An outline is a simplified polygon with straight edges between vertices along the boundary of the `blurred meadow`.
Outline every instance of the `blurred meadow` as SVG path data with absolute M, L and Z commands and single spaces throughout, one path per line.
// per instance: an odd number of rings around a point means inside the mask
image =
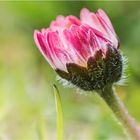
M 124 55 L 128 58 L 129 62 L 127 74 L 129 75 L 125 86 L 117 87 L 117 92 L 132 116 L 135 118 L 136 122 L 140 124 L 140 44 L 140 2 L 107 1 L 109 2 L 101 1 L 76 1 L 78 2 L 70 1 L 69 2 L 63 1 L 21 2 L 1 2 L 0 3 L 0 140 L 56 140 L 56 116 L 55 103 L 53 93 L 53 84 L 57 85 L 60 91 L 64 117 L 64 140 L 121 140 L 128 139 L 125 135 L 123 130 L 116 120 L 107 106 L 96 94 L 97 93 L 80 94 L 74 89 L 63 87 L 60 83 L 56 81 L 56 74 L 45 60 L 36 47 L 34 43 L 33 36 L 34 29 L 40 29 L 45 27 L 47 28 L 52 20 L 54 20 L 57 15 L 74 15 L 79 17 L 80 8 L 86 7 L 95 12 L 99 8 L 104 9 L 110 18 L 119 37 Z

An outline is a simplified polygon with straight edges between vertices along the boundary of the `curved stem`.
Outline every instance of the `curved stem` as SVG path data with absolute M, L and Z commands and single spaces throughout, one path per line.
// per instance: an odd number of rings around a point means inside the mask
M 140 129 L 137 125 L 134 120 L 129 114 L 127 110 L 124 106 L 124 105 L 116 94 L 112 88 L 112 86 L 107 86 L 109 87 L 103 88 L 105 89 L 101 91 L 100 94 L 100 95 L 105 101 L 113 112 L 118 120 L 119 120 L 126 130 L 131 137 L 136 140 L 140 140 Z

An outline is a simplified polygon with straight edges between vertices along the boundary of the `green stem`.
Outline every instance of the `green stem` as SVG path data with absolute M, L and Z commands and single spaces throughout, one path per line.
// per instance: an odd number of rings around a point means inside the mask
M 119 120 L 126 130 L 131 137 L 136 140 L 140 140 L 140 129 L 137 125 L 134 120 L 129 114 L 127 110 L 124 106 L 124 105 L 116 94 L 112 88 L 112 86 L 107 86 L 109 87 L 103 88 L 105 89 L 101 91 L 100 94 L 100 95 L 105 101 L 113 112 L 118 120 Z

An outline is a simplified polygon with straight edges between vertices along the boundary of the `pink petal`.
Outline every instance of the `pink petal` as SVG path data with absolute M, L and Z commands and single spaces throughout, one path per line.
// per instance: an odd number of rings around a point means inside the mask
M 95 29 L 99 31 L 104 33 L 105 35 L 106 33 L 103 27 L 102 26 L 102 25 L 98 19 L 95 13 L 91 13 L 88 9 L 84 8 L 81 10 L 80 17 L 82 22 L 89 25 Z
M 88 32 L 89 29 L 93 31 L 96 35 L 96 36 L 101 38 L 107 42 L 110 42 L 111 44 L 111 41 L 109 37 L 105 35 L 101 32 L 96 29 L 95 29 L 90 26 L 82 24 L 81 27 L 85 32 Z
M 112 42 L 113 45 L 114 43 L 114 47 L 116 47 L 117 49 L 118 45 L 118 39 L 116 34 L 111 24 L 111 22 L 108 22 L 109 19 L 105 21 L 104 19 L 106 18 L 103 19 L 98 13 L 97 15 L 99 19 L 106 31 L 109 37 Z M 102 12 L 103 12 L 103 11 L 102 10 Z M 105 14 L 105 13 L 104 12 L 104 14 Z M 108 23 L 109 23 L 109 24 L 108 25 Z
M 81 24 L 80 20 L 74 16 L 68 16 L 65 18 L 62 16 L 58 16 L 56 19 L 56 21 L 51 22 L 50 27 L 52 31 L 56 31 L 63 32 L 61 31 L 65 28 L 69 28 L 72 24 L 79 25 Z
M 108 41 L 106 41 L 102 38 L 99 37 L 91 30 L 90 29 L 88 33 L 89 35 L 90 48 L 92 51 L 92 55 L 90 56 L 94 56 L 97 51 L 102 50 L 102 51 L 105 55 L 105 51 L 107 47 Z
M 36 30 L 34 32 L 34 39 L 37 46 L 40 51 L 45 58 L 54 69 L 54 66 L 52 58 L 50 54 L 50 53 L 47 48 L 49 47 L 47 45 L 45 39 L 41 33 L 42 32 L 40 32 Z
M 55 21 L 52 21 L 50 25 L 50 29 L 53 31 L 61 31 L 63 28 L 63 24 L 65 20 L 65 17 L 60 15 L 61 16 L 57 16 Z
M 66 22 L 70 22 L 72 26 L 73 24 L 76 25 L 80 25 L 81 23 L 79 19 L 77 17 L 73 16 L 67 16 L 66 18 Z
M 76 35 L 76 32 L 72 31 L 74 30 L 74 25 L 72 25 L 71 29 L 67 29 L 63 31 L 65 32 L 63 32 L 65 37 L 66 43 L 69 48 L 72 48 L 73 51 L 76 57 L 77 57 L 75 61 L 78 63 L 83 64 L 85 64 L 86 60 L 84 55 L 84 51 L 82 45 L 80 41 Z
M 101 36 L 105 38 L 114 44 L 115 47 L 118 47 L 118 39 L 111 23 L 109 19 L 103 10 L 99 9 L 101 10 L 98 10 L 98 14 L 97 12 L 96 14 L 89 11 L 88 9 L 84 8 L 81 11 L 80 17 L 81 17 L 82 22 L 89 25 L 93 28 L 97 35 L 98 34 L 101 38 Z
M 102 17 L 102 18 L 108 25 L 113 33 L 115 34 L 115 33 L 114 29 L 110 20 L 106 14 L 102 9 L 99 9 L 97 14 L 101 17 Z
M 81 21 L 87 21 L 87 22 L 90 21 L 89 15 L 90 16 L 90 11 L 87 8 L 84 8 L 81 10 L 81 12 L 80 12 L 80 19 L 81 19 Z M 87 20 L 88 20 L 88 21 Z
M 52 57 L 55 64 L 56 68 L 58 68 L 62 70 L 65 70 L 66 72 L 66 63 L 68 63 L 72 62 L 72 58 L 70 56 L 68 51 L 67 53 L 67 51 L 62 43 L 62 41 L 61 41 L 57 32 L 52 32 L 48 33 L 47 39 L 49 47 L 50 47 Z

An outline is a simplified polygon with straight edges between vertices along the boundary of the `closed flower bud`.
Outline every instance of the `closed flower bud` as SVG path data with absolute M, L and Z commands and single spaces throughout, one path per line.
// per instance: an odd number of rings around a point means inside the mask
M 87 9 L 81 9 L 80 20 L 73 16 L 69 16 L 65 17 L 61 16 L 58 16 L 55 21 L 52 22 L 49 28 L 34 32 L 34 37 L 36 45 L 52 67 L 57 73 L 61 78 L 66 80 L 75 86 L 86 91 L 98 90 L 102 90 L 105 86 L 110 85 L 120 80 L 122 76 L 123 67 L 122 56 L 120 52 L 119 47 L 118 39 L 111 23 L 109 19 L 103 10 L 100 10 L 96 13 L 92 13 Z

